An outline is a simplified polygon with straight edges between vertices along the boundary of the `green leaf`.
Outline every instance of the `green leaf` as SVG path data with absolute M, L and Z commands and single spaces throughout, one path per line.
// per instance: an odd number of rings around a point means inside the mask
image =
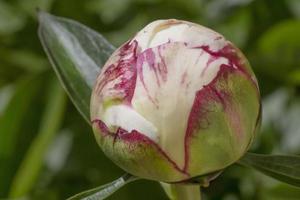
M 102 200 L 106 198 L 125 185 L 127 185 L 126 184 L 139 179 L 139 178 L 133 176 L 129 174 L 125 174 L 125 175 L 110 183 L 97 187 L 93 189 L 88 190 L 75 195 L 67 199 L 68 200 Z
M 48 57 L 51 62 L 54 69 L 61 82 L 75 105 L 84 118 L 89 122 L 89 105 L 92 88 L 98 73 L 108 58 L 114 50 L 114 47 L 99 34 L 87 27 L 75 21 L 59 17 L 56 17 L 43 12 L 39 12 L 39 35 L 41 42 Z
M 19 50 L 2 49 L 4 50 L 0 50 L 0 56 L 2 59 L 0 60 L 8 65 L 5 70 L 6 71 L 8 72 L 7 68 L 12 68 L 16 67 L 27 71 L 30 73 L 38 73 L 48 68 L 48 60 L 43 57 L 42 57 L 31 51 L 25 50 Z M 15 69 L 14 72 L 16 71 Z
M 254 50 L 253 54 L 259 55 L 254 58 L 254 65 L 252 66 L 257 66 L 257 70 L 262 72 L 270 76 L 279 80 L 285 80 L 289 76 L 281 76 L 291 72 L 299 67 L 299 62 L 300 36 L 299 38 L 300 30 L 300 21 L 292 19 L 281 22 L 275 25 L 263 34 L 261 38 L 258 40 L 257 49 Z
M 296 85 L 300 85 L 300 70 L 298 69 L 296 69 L 292 71 L 288 74 L 288 79 L 289 83 L 290 83 L 296 86 Z
M 246 153 L 244 157 L 237 162 L 240 164 L 255 169 L 263 173 L 268 176 L 272 177 L 278 180 L 295 186 L 300 187 L 300 156 L 292 155 L 265 155 L 250 153 Z
M 265 188 L 265 192 L 261 193 L 262 197 L 261 199 L 268 200 L 299 200 L 300 194 L 300 188 L 292 187 L 286 184 L 277 184 L 273 186 L 268 188 Z
M 0 164 L 0 195 L 5 195 L 8 189 L 7 188 L 11 178 L 10 173 L 15 151 L 17 146 L 18 135 L 21 130 L 21 125 L 28 112 L 30 112 L 30 106 L 32 102 L 38 91 L 41 81 L 39 81 L 37 77 L 33 76 L 29 76 L 31 77 L 26 77 L 16 83 L 16 88 L 10 100 L 4 109 L 3 113 L 0 119 Z
M 124 16 L 124 12 L 126 12 L 131 5 L 131 0 L 121 0 L 123 1 L 117 0 L 105 0 L 99 1 L 95 0 L 93 1 L 89 1 L 87 4 L 87 9 L 101 16 L 101 19 L 106 23 L 111 23 L 113 22 L 122 16 L 122 13 Z
M 48 93 L 47 103 L 46 105 L 45 112 L 42 119 L 40 128 L 38 133 L 24 157 L 22 162 L 16 174 L 11 187 L 10 196 L 11 198 L 21 197 L 27 194 L 35 184 L 38 177 L 40 171 L 43 165 L 43 160 L 49 146 L 53 140 L 54 137 L 60 127 L 65 108 L 66 101 L 66 97 L 64 92 L 60 86 L 56 81 L 52 81 L 50 87 L 47 89 Z
M 4 1 L 0 1 L 0 35 L 3 34 L 12 34 L 20 30 L 25 26 L 26 22 L 26 17 L 22 12 L 21 14 L 20 10 L 9 4 Z
M 17 138 L 18 129 L 22 120 L 26 115 L 27 109 L 28 111 L 32 99 L 37 91 L 39 82 L 35 81 L 36 77 L 26 77 L 18 82 L 16 88 L 15 92 L 12 98 L 5 109 L 3 114 L 0 120 L 0 127 L 1 133 L 0 146 L 0 157 L 10 157 L 14 150 L 14 143 L 16 136 Z
M 249 31 L 251 23 L 251 15 L 249 11 L 250 10 L 242 10 L 238 12 L 237 12 L 221 25 L 217 27 L 216 27 L 218 31 L 224 35 L 227 39 L 231 41 L 240 48 L 243 47 L 246 43 L 249 35 Z

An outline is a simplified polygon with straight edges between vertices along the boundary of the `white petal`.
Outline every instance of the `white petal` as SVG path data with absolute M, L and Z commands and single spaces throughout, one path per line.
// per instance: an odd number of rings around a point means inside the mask
M 158 141 L 157 136 L 157 129 L 148 121 L 142 116 L 131 108 L 125 105 L 115 105 L 117 106 L 112 106 L 107 109 L 104 114 L 103 118 L 103 122 L 109 127 L 114 127 L 112 126 L 120 127 L 129 132 L 133 130 L 135 130 L 145 135 L 151 139 L 156 142 Z
M 168 42 L 184 42 L 190 46 L 194 46 L 209 45 L 211 50 L 218 50 L 224 47 L 226 41 L 224 37 L 218 33 L 210 29 L 200 25 L 185 21 L 175 20 L 174 18 L 169 20 L 158 20 L 153 22 L 148 25 L 143 29 L 134 37 L 132 41 L 136 40 L 138 42 L 141 52 L 149 48 L 152 48 Z
M 196 92 L 200 90 L 205 85 L 209 84 L 216 76 L 221 64 L 228 64 L 228 59 L 221 57 L 212 59 L 212 56 L 203 50 L 198 48 L 191 48 L 186 46 L 182 43 L 171 43 L 160 47 L 151 49 L 155 56 L 155 65 L 151 67 L 151 62 L 143 61 L 142 72 L 138 72 L 138 76 L 134 95 L 132 101 L 133 108 L 156 127 L 159 135 L 159 145 L 181 168 L 184 164 L 184 144 L 188 118 L 194 101 Z M 165 81 L 162 74 L 153 68 L 157 68 L 165 62 L 167 70 Z M 150 49 L 144 52 L 146 55 Z M 162 61 L 160 55 L 164 58 Z

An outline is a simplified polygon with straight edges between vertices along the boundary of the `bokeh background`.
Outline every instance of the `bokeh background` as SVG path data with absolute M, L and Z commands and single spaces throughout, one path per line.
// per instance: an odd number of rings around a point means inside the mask
M 37 7 L 53 14 L 74 19 L 98 31 L 117 47 L 150 21 L 163 18 L 174 18 L 187 20 L 207 26 L 220 32 L 242 49 L 249 60 L 258 78 L 263 99 L 263 121 L 261 130 L 251 151 L 262 153 L 300 153 L 300 0 L 83 0 L 0 0 L 0 199 L 27 199 L 60 200 L 79 192 L 113 180 L 125 173 L 104 156 L 98 147 L 88 124 L 84 121 L 60 87 L 52 69 L 42 49 L 37 34 L 38 24 L 36 14 Z M 210 187 L 204 190 L 205 200 L 300 200 L 300 189 L 280 183 L 257 172 L 234 164 L 226 170 Z M 142 200 L 168 199 L 157 182 L 141 180 L 128 185 L 110 197 L 111 200 Z

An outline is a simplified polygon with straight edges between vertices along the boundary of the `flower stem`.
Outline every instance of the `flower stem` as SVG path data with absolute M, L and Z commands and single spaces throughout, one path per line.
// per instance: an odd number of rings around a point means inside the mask
M 169 197 L 172 200 L 201 200 L 201 192 L 200 187 L 199 185 L 181 184 L 171 184 L 161 183 L 161 184 Z

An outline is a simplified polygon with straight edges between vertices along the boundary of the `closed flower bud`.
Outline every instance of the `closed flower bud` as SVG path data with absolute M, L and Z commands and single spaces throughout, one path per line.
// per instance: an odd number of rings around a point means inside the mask
M 135 37 L 118 48 L 108 60 L 99 75 L 93 90 L 91 101 L 91 118 L 94 132 L 98 143 L 106 155 L 127 172 L 140 177 L 165 182 L 177 182 L 218 171 L 237 161 L 248 149 L 256 132 L 260 117 L 260 97 L 256 79 L 246 58 L 235 46 L 221 35 L 205 27 L 185 21 L 172 20 L 156 20 L 137 33 Z

